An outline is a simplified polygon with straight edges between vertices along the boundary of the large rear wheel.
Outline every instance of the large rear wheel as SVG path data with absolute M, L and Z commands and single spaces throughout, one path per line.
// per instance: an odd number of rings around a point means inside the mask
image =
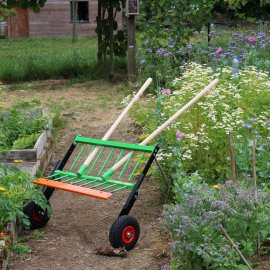
M 140 229 L 139 224 L 135 218 L 131 216 L 125 215 L 124 215 L 117 218 L 110 229 L 109 238 L 111 244 L 114 248 L 125 247 L 126 250 L 130 250 L 133 249 L 137 242 L 139 238 L 140 233 Z

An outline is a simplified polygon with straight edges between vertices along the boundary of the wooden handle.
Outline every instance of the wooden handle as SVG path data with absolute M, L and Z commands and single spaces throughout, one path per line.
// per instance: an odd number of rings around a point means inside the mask
M 192 105 L 196 102 L 203 96 L 211 89 L 215 86 L 217 85 L 218 81 L 219 80 L 215 79 L 198 94 L 184 106 L 178 111 L 170 118 L 163 124 L 159 127 L 150 135 L 142 142 L 141 141 L 140 145 L 145 145 L 155 138 L 157 136 L 174 121 L 182 114 Z M 110 169 L 114 171 L 115 171 L 119 169 L 127 160 L 130 157 L 131 153 L 125 156 L 117 163 Z
M 139 98 L 141 95 L 148 87 L 152 82 L 152 78 L 148 78 L 146 81 L 128 105 L 122 112 L 118 117 L 114 123 L 111 127 L 106 133 L 102 139 L 103 140 L 108 140 L 116 128 L 128 112 L 133 105 Z M 83 165 L 85 166 L 89 166 L 89 165 L 99 151 L 100 147 L 96 147 L 94 150 L 88 157 L 85 161 Z

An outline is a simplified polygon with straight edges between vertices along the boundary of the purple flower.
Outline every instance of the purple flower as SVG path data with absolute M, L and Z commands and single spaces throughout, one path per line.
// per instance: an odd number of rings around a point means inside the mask
M 270 119 L 266 121 L 266 124 L 270 126 Z
M 219 49 L 218 47 L 215 53 L 215 54 L 219 56 L 219 54 L 220 56 L 223 51 L 221 47 L 219 47 Z
M 251 128 L 251 124 L 245 123 L 244 123 L 241 125 L 245 128 L 250 129 Z
M 167 95 L 171 94 L 171 90 L 169 89 L 163 89 L 161 92 L 162 94 Z
M 145 45 L 149 44 L 149 40 L 146 40 L 143 42 L 144 44 Z
M 144 64 L 146 60 L 143 58 L 140 60 L 141 65 L 142 64 Z
M 254 37 L 248 37 L 247 41 L 250 43 L 254 43 L 258 40 Z
M 178 130 L 177 132 L 176 130 L 176 137 L 181 139 L 185 138 L 185 133 L 182 132 Z

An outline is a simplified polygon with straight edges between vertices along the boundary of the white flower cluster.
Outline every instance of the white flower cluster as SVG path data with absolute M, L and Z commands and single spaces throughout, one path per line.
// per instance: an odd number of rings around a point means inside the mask
M 220 81 L 216 88 L 212 90 L 195 106 L 191 108 L 177 121 L 170 128 L 174 133 L 177 129 L 186 134 L 182 144 L 182 160 L 189 160 L 195 158 L 199 150 L 208 151 L 211 147 L 213 140 L 218 140 L 223 137 L 227 140 L 229 132 L 235 130 L 239 130 L 243 126 L 245 116 L 252 112 L 252 108 L 247 108 L 254 103 L 254 97 L 257 95 L 267 94 L 269 101 L 270 99 L 269 90 L 270 82 L 268 78 L 268 74 L 257 70 L 253 67 L 249 67 L 241 71 L 239 75 L 240 79 L 237 83 L 233 77 L 231 67 L 221 69 L 214 76 L 219 77 Z M 198 64 L 192 63 L 187 69 L 181 78 L 176 78 L 172 83 L 175 89 L 171 94 L 166 96 L 163 100 L 163 109 L 162 118 L 166 115 L 172 115 L 183 106 L 209 83 L 214 78 L 212 69 Z M 269 120 L 269 112 L 265 112 L 260 117 L 260 121 L 266 125 L 267 119 Z M 241 138 L 241 134 L 236 134 L 237 138 Z M 270 129 L 270 124 L 267 128 Z

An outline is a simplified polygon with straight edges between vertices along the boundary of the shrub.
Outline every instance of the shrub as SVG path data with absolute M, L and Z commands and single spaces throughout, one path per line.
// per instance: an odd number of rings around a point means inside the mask
M 256 138 L 265 148 L 269 150 L 269 143 L 265 144 L 269 138 L 270 127 L 269 122 L 270 117 L 269 102 L 270 94 L 268 90 L 270 83 L 267 73 L 262 72 L 253 67 L 244 68 L 239 72 L 239 76 L 232 74 L 231 68 L 227 67 L 219 70 L 214 74 L 211 68 L 194 63 L 186 66 L 183 75 L 172 82 L 170 89 L 158 89 L 157 97 L 151 95 L 147 100 L 137 106 L 133 111 L 132 115 L 143 127 L 146 133 L 150 133 L 171 116 L 207 85 L 215 77 L 219 77 L 219 84 L 195 105 L 193 106 L 159 136 L 156 140 L 162 147 L 158 157 L 172 178 L 176 178 L 183 172 L 190 173 L 198 171 L 201 176 L 209 181 L 217 179 L 225 179 L 230 176 L 229 141 L 228 135 L 230 131 L 234 132 L 236 140 L 242 143 L 241 149 L 248 147 L 249 140 Z M 269 178 L 269 169 L 264 178 Z M 254 118 L 253 125 L 248 123 Z
M 256 202 L 253 192 L 253 188 L 249 186 L 247 182 L 243 183 L 235 183 L 228 181 L 221 185 L 210 186 L 202 182 L 198 174 L 194 174 L 189 177 L 180 177 L 176 183 L 174 188 L 175 196 L 175 203 L 171 205 L 166 205 L 163 216 L 163 223 L 165 227 L 170 233 L 173 239 L 173 254 L 172 269 L 181 269 L 185 270 L 198 269 L 204 270 L 209 269 L 231 270 L 238 269 L 248 269 L 241 260 L 240 256 L 230 244 L 221 231 L 221 226 L 225 228 L 228 233 L 245 256 L 251 260 L 256 251 L 256 245 L 257 235 L 259 234 L 262 242 L 268 238 L 270 232 L 269 219 L 270 214 L 269 199 L 270 194 L 258 189 L 258 203 Z
M 188 43 L 184 44 L 181 35 L 182 42 L 178 42 L 167 30 L 166 38 L 162 38 L 159 34 L 159 38 L 145 38 L 141 43 L 140 49 L 138 53 L 138 64 L 141 78 L 153 77 L 157 86 L 163 86 L 181 73 L 181 66 L 187 63 L 194 62 L 202 64 L 206 64 L 214 69 L 225 66 L 232 65 L 233 58 L 237 57 L 239 61 L 240 67 L 247 66 L 255 66 L 259 69 L 270 71 L 270 47 L 269 24 L 261 22 L 246 29 L 244 27 L 232 28 L 227 28 L 215 26 L 209 34 L 205 31 L 194 31 L 191 36 Z M 146 37 L 149 37 L 148 32 Z

